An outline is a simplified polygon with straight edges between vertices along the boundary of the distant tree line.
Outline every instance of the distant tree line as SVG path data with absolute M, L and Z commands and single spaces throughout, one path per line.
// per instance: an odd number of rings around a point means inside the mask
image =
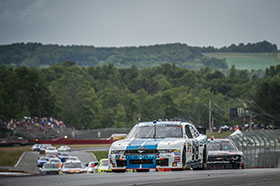
M 198 50 L 185 44 L 180 44 L 180 43 L 160 45 L 133 47 L 124 47 L 120 48 L 110 47 L 106 48 L 90 46 L 70 46 L 48 45 L 44 45 L 40 43 L 17 43 L 9 45 L 0 45 L 0 65 L 8 65 L 16 67 L 26 66 L 38 68 L 53 65 L 65 61 L 75 61 L 76 64 L 80 66 L 102 66 L 108 64 L 113 64 L 118 68 L 129 68 L 134 65 L 138 68 L 148 68 L 161 65 L 167 63 L 175 64 L 179 67 L 188 68 L 194 70 L 198 70 L 202 68 L 207 67 L 214 69 L 227 69 L 228 67 L 224 59 L 210 58 L 206 57 Z
M 229 118 L 229 109 L 243 105 L 239 100 L 252 99 L 268 113 L 279 114 L 280 106 L 280 99 L 279 95 L 280 89 L 280 65 L 266 70 L 265 75 L 261 78 L 245 70 L 238 71 L 232 66 L 227 75 L 217 70 L 211 70 L 207 68 L 203 68 L 198 71 L 194 71 L 179 67 L 173 64 L 165 64 L 150 68 L 140 69 L 133 66 L 129 68 L 119 69 L 112 64 L 95 67 L 81 67 L 72 62 L 65 62 L 40 69 L 23 67 L 15 68 L 8 66 L 0 66 L 0 119 L 5 120 L 27 116 L 47 117 L 52 116 L 79 129 L 118 127 L 130 127 L 139 121 L 150 121 L 156 119 L 182 118 L 204 126 L 208 126 L 208 110 L 207 105 L 210 98 L 213 104 L 213 115 L 215 119 L 215 126 L 233 123 Z
M 271 43 L 267 41 L 263 41 L 261 42 L 253 43 L 249 43 L 245 45 L 244 43 L 241 43 L 237 45 L 233 44 L 227 47 L 223 47 L 218 49 L 211 46 L 207 47 L 201 47 L 203 48 L 198 47 L 196 48 L 198 51 L 207 53 L 208 52 L 237 52 L 254 53 L 273 52 L 278 52 L 277 45 Z

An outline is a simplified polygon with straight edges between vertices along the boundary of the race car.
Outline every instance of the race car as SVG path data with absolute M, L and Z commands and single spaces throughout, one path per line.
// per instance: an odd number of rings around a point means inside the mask
M 238 150 L 238 149 L 232 140 L 228 139 L 213 139 L 208 141 L 208 147 L 209 151 L 208 160 L 208 169 L 229 169 L 227 168 L 234 169 L 244 169 L 244 156 L 242 152 Z
M 78 160 L 72 161 L 69 160 L 63 163 L 61 168 L 59 170 L 59 174 L 71 174 L 86 173 L 87 171 L 83 164 L 82 165 L 81 161 L 76 161 Z
M 114 142 L 110 147 L 108 156 L 109 158 L 109 168 L 116 172 L 124 172 L 128 169 L 132 169 L 141 172 L 148 171 L 151 169 L 159 170 L 164 168 L 174 170 L 172 169 L 199 168 L 204 169 L 207 165 L 207 137 L 204 135 L 199 133 L 193 124 L 187 122 L 175 121 L 155 121 L 151 122 L 145 122 L 137 124 L 134 126 L 125 139 Z

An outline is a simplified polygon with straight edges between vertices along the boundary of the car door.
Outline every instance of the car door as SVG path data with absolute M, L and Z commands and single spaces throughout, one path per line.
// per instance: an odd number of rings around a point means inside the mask
M 193 125 L 192 128 L 193 126 L 193 131 L 195 134 L 197 143 L 198 155 L 198 159 L 202 159 L 203 155 L 204 146 L 206 145 L 207 141 L 206 136 L 199 133 L 199 132 Z
M 193 137 L 193 156 L 194 156 L 193 160 L 198 160 L 200 158 L 199 155 L 200 151 L 199 146 L 199 133 L 193 125 L 189 125 L 189 127 Z
M 190 125 L 186 125 L 185 127 L 185 131 L 186 135 L 188 138 L 189 139 L 187 145 L 186 143 L 187 159 L 188 162 L 193 161 L 196 159 L 196 145 L 197 147 L 195 137 L 192 131 L 192 129 Z

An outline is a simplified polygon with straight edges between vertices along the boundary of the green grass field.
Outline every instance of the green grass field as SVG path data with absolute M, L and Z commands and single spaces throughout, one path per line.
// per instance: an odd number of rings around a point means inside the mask
M 107 160 L 108 156 L 108 151 L 93 151 L 92 153 L 95 155 L 98 161 L 101 159 L 106 158 Z
M 225 138 L 229 136 L 229 135 L 233 133 L 233 131 L 227 131 L 225 132 L 220 133 L 216 132 L 211 133 L 213 134 L 208 133 L 206 134 L 208 138 L 210 138 L 212 134 L 214 137 L 215 138 Z
M 215 57 L 221 59 L 226 59 L 227 65 L 228 63 L 229 68 L 233 65 L 235 65 L 236 69 L 240 69 L 241 70 L 245 69 L 250 70 L 254 69 L 256 70 L 261 69 L 263 70 L 268 67 L 280 64 L 280 53 L 203 53 L 205 56 L 210 57 Z

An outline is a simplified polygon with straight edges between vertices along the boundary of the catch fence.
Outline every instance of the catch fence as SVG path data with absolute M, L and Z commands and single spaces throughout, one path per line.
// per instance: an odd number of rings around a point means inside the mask
M 229 138 L 233 140 L 239 149 L 240 150 L 244 153 L 245 157 L 245 166 L 248 168 L 280 168 L 280 130 L 254 130 L 252 131 L 244 132 L 240 134 L 237 134 L 233 136 L 229 136 Z

